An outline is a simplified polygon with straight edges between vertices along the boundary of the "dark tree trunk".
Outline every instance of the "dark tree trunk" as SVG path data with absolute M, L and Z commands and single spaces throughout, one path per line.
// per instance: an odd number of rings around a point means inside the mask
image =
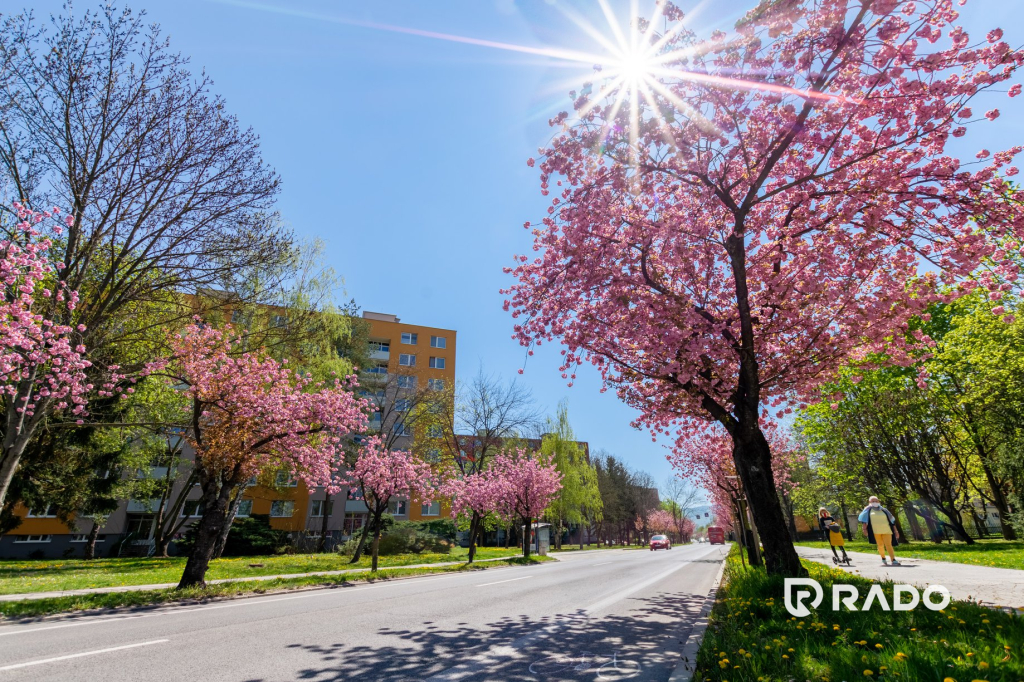
M 84 559 L 91 560 L 95 558 L 95 553 L 96 545 L 101 524 L 95 519 L 93 519 L 93 524 L 89 534 L 87 542 L 84 551 Z
M 326 542 L 331 501 L 331 494 L 325 490 L 325 497 L 323 507 L 323 514 L 319 538 L 316 549 L 316 553 L 322 553 L 326 551 Z
M 230 504 L 227 515 L 212 558 L 221 558 L 235 518 L 242 501 L 242 497 L 244 490 L 244 485 L 235 494 Z
M 897 532 L 901 541 L 909 544 L 911 542 L 903 528 L 900 518 L 898 513 L 894 513 L 895 522 L 894 524 Z
M 377 572 L 378 568 L 379 544 L 381 534 L 380 521 L 381 513 L 379 513 L 374 516 L 373 528 L 373 539 L 371 547 L 371 572 Z
M 756 421 L 755 413 L 752 418 L 740 420 L 733 434 L 733 459 L 744 489 L 763 547 L 763 560 L 769 575 L 800 576 L 805 573 L 794 547 L 780 503 L 771 468 L 771 455 L 769 446 Z
M 469 538 L 470 544 L 468 550 L 468 556 L 467 563 L 471 563 L 475 560 L 477 535 L 480 523 L 480 516 L 475 510 L 472 515 L 469 533 Z
M 196 587 L 205 587 L 205 576 L 228 515 L 228 509 L 231 499 L 231 486 L 221 485 L 219 491 L 213 486 L 217 484 L 210 483 L 202 496 L 203 514 L 198 524 L 195 543 L 189 556 L 177 589 Z
M 851 525 L 849 521 L 849 516 L 845 501 L 840 501 L 840 510 L 843 517 L 843 524 L 845 531 L 847 541 L 853 541 L 853 537 Z
M 523 551 L 524 558 L 529 559 L 530 555 L 532 536 L 532 517 L 524 517 Z
M 352 557 L 349 563 L 357 563 L 365 550 L 365 544 L 370 530 L 371 522 L 368 515 L 367 521 L 361 530 L 360 540 Z
M 908 520 L 913 538 L 918 541 L 924 540 L 924 537 L 922 533 L 915 508 L 910 502 L 906 502 L 903 506 L 904 512 Z

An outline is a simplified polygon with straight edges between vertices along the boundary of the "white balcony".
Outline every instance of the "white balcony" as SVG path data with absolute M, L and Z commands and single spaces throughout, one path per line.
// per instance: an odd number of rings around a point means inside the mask
M 388 361 L 390 357 L 389 351 L 385 350 L 372 350 L 369 354 L 369 359 L 377 361 Z

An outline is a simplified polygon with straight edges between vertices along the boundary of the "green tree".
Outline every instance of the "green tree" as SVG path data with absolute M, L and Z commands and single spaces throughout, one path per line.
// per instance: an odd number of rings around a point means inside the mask
M 586 452 L 577 442 L 569 421 L 567 403 L 563 400 L 558 407 L 555 419 L 548 419 L 548 432 L 542 439 L 541 452 L 550 459 L 562 476 L 562 487 L 548 508 L 548 517 L 553 521 L 556 528 L 555 538 L 556 548 L 561 549 L 563 533 L 568 526 L 576 526 L 579 530 L 579 545 L 583 547 L 583 526 L 590 523 L 601 514 L 603 506 L 595 468 L 588 460 Z

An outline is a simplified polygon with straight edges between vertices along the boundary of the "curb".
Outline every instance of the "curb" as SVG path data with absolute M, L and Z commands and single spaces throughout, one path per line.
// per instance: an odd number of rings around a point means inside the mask
M 682 660 L 674 670 L 668 679 L 668 682 L 689 682 L 693 677 L 696 664 L 696 657 L 702 642 L 708 623 L 709 614 L 715 603 L 717 594 L 727 561 L 728 553 L 722 559 L 722 564 L 686 641 L 681 652 Z

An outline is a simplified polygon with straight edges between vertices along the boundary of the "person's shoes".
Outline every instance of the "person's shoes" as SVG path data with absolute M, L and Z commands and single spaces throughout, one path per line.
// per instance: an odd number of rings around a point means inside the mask
M 882 559 L 882 564 L 884 565 L 888 565 L 888 563 L 887 559 L 883 558 Z
M 901 565 L 899 561 L 894 559 L 891 562 L 893 566 L 897 566 Z

